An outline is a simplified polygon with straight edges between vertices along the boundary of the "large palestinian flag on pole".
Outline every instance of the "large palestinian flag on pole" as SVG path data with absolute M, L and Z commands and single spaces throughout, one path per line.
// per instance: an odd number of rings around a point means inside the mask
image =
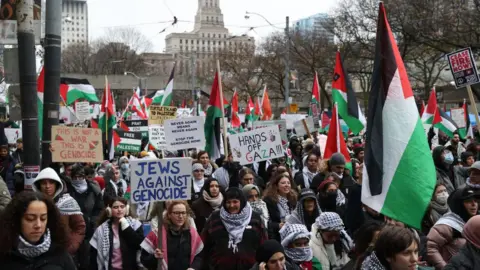
M 334 75 L 332 83 L 332 93 L 333 101 L 338 104 L 338 113 L 346 123 L 353 133 L 356 134 L 360 133 L 364 128 L 366 121 L 364 116 L 357 101 L 356 97 L 355 92 L 352 87 L 351 83 L 345 70 L 343 64 L 341 57 L 340 52 L 337 51 L 336 56 L 336 65 L 334 71 Z
M 62 98 L 66 105 L 70 105 L 78 100 L 84 100 L 92 102 L 100 102 L 96 94 L 95 88 L 90 84 L 88 80 L 84 79 L 68 78 L 63 78 L 62 76 L 60 83 L 60 94 Z
M 40 139 L 42 139 L 43 129 L 43 113 L 44 95 L 44 91 L 45 75 L 44 66 L 43 66 L 39 75 L 37 79 L 37 105 L 38 119 L 39 133 Z
M 336 153 L 341 153 L 344 157 L 346 161 L 345 167 L 351 171 L 352 171 L 351 160 L 350 162 L 350 157 L 340 125 L 337 109 L 338 106 L 335 102 L 332 112 L 332 118 L 330 124 L 325 148 L 324 153 L 324 159 L 330 159 L 331 156 Z
M 219 73 L 220 72 L 216 71 L 212 88 L 210 96 L 209 104 L 205 121 L 204 128 L 205 135 L 206 141 L 206 145 L 205 149 L 209 154 L 210 158 L 214 160 L 220 157 L 221 153 L 220 149 L 221 139 L 221 123 L 223 115 L 222 110 L 223 110 L 219 84 Z
M 412 227 L 420 229 L 422 220 L 431 199 L 436 181 L 436 174 L 434 165 L 427 141 L 404 64 L 387 20 L 383 3 L 380 3 L 376 40 L 376 50 L 369 104 L 362 191 L 362 202 L 369 207 L 391 218 L 402 222 Z

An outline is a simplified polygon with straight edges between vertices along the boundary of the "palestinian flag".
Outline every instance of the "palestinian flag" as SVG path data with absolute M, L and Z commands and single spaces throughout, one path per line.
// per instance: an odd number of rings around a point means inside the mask
M 141 118 L 142 119 L 148 119 L 148 118 L 142 108 L 140 99 L 139 94 L 139 88 L 137 88 L 137 91 L 134 91 L 130 101 L 129 104 L 131 104 L 131 108 L 132 112 L 136 112 L 137 116 Z
M 273 116 L 272 110 L 269 97 L 268 94 L 266 84 L 265 86 L 261 103 L 263 115 L 262 116 L 262 120 L 271 120 Z
M 334 75 L 332 83 L 332 93 L 333 101 L 338 104 L 338 113 L 342 119 L 344 119 L 347 124 L 354 134 L 359 134 L 364 128 L 366 121 L 364 116 L 356 99 L 355 92 L 352 87 L 351 83 L 346 72 L 345 71 L 341 57 L 340 52 L 337 51 L 336 56 L 336 65 L 334 71 Z
M 322 126 L 321 127 L 322 130 L 326 129 L 330 124 L 331 120 L 328 115 L 327 112 L 324 111 L 322 114 L 321 121 Z
M 260 106 L 260 101 L 258 97 L 257 96 L 255 100 L 254 111 L 253 118 L 255 121 L 261 118 L 263 114 L 261 104 Z
M 376 39 L 376 51 L 369 103 L 362 190 L 362 202 L 369 207 L 378 212 L 420 230 L 421 223 L 432 196 L 436 182 L 436 171 L 411 87 L 408 79 L 406 70 L 386 17 L 384 5 L 380 2 Z
M 464 117 L 466 125 L 462 128 L 459 128 L 458 131 L 459 134 L 462 139 L 466 139 L 468 137 L 472 137 L 473 139 L 473 136 L 468 133 L 471 131 L 470 124 L 471 126 L 469 116 L 468 104 L 464 98 L 464 100 L 462 108 L 464 112 Z
M 313 84 L 312 89 L 312 96 L 310 104 L 309 111 L 308 115 L 311 116 L 317 117 L 317 115 L 314 115 L 314 111 L 312 109 L 312 105 L 317 107 L 316 111 L 318 112 L 320 103 L 320 89 L 319 85 L 317 72 L 315 72 Z
M 145 95 L 144 103 L 145 103 L 147 108 L 150 107 L 151 104 L 161 104 L 164 96 L 165 91 L 163 90 L 158 90 L 146 96 Z
M 40 139 L 42 139 L 43 131 L 43 109 L 44 97 L 44 93 L 45 75 L 44 66 L 43 66 L 37 80 L 37 105 L 38 119 L 39 133 Z
M 62 98 L 65 102 L 67 106 L 73 103 L 78 100 L 84 100 L 92 102 L 100 102 L 96 94 L 95 88 L 90 84 L 88 80 L 84 79 L 68 78 L 61 78 L 60 85 L 60 94 Z
M 420 117 L 422 117 L 425 110 L 425 104 L 424 100 L 422 100 L 422 104 L 420 109 L 420 113 L 419 111 L 420 114 Z
M 130 132 L 124 131 L 120 129 L 115 129 L 113 132 L 113 143 L 115 151 L 116 152 L 121 152 L 126 151 L 132 153 L 140 152 L 141 151 L 141 147 L 142 135 L 140 132 Z
M 164 92 L 163 97 L 161 101 L 161 105 L 164 106 L 171 106 L 172 99 L 173 95 L 174 74 L 176 63 L 175 63 L 172 69 L 170 77 Z
M 233 128 L 237 128 L 241 126 L 241 122 L 239 117 L 238 114 L 239 109 L 238 106 L 238 94 L 236 90 L 235 89 L 231 102 L 231 124 Z
M 458 127 L 454 120 L 438 107 L 437 108 L 437 109 L 441 118 L 441 122 L 438 123 L 433 126 L 435 127 L 442 131 L 448 136 L 452 139 L 454 132 L 458 131 Z
M 251 122 L 255 121 L 254 116 L 254 105 L 252 100 L 250 96 L 248 96 L 247 106 L 246 111 L 246 121 L 249 123 L 253 123 Z
M 341 130 L 340 123 L 337 111 L 337 105 L 335 102 L 332 112 L 332 118 L 330 123 L 329 130 L 327 136 L 326 146 L 324 152 L 324 159 L 328 159 L 335 153 L 341 153 L 345 157 L 346 163 L 345 167 L 351 171 L 352 169 L 350 159 L 350 155 L 347 148 L 343 134 Z
M 442 121 L 438 108 L 437 103 L 436 92 L 435 88 L 433 88 L 430 93 L 430 94 L 427 106 L 424 110 L 421 118 L 423 123 L 426 124 L 434 125 L 441 122 Z
M 99 119 L 98 123 L 99 127 L 102 131 L 102 133 L 108 133 L 109 129 L 113 128 L 116 123 L 116 115 L 114 107 L 114 103 L 113 96 L 110 90 L 110 85 L 108 84 L 108 80 L 105 76 L 106 83 L 105 84 L 105 88 L 102 99 L 100 116 Z
M 211 159 L 214 160 L 220 157 L 221 153 L 220 154 L 221 134 L 220 130 L 221 128 L 221 121 L 223 121 L 222 104 L 222 95 L 219 83 L 219 72 L 217 71 L 214 79 L 210 96 L 209 105 L 204 125 L 206 144 L 205 150 L 208 152 Z

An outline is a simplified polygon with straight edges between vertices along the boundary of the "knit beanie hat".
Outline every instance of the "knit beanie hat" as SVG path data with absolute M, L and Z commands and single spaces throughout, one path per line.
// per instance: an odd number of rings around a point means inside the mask
M 265 263 L 276 253 L 280 252 L 284 254 L 284 249 L 280 243 L 275 240 L 267 240 L 257 249 L 256 254 L 256 261 L 259 263 L 265 262 Z
M 335 153 L 330 157 L 329 162 L 330 166 L 344 165 L 346 164 L 345 157 L 340 153 Z
M 236 199 L 240 200 L 241 208 L 242 211 L 246 204 L 246 199 L 243 193 L 239 188 L 235 187 L 231 187 L 229 188 L 228 188 L 225 194 L 225 197 L 222 203 L 222 206 L 226 209 L 227 209 L 226 204 L 228 200 Z
M 478 215 L 469 219 L 469 220 L 465 225 L 463 231 L 463 235 L 465 239 L 475 246 L 475 247 L 480 248 L 480 216 Z

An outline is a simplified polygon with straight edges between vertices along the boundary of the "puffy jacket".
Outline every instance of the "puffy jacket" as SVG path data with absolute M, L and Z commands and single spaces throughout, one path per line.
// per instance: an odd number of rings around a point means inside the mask
M 470 243 L 467 243 L 450 261 L 444 270 L 473 270 L 480 269 L 480 250 L 474 246 Z
M 11 200 L 11 196 L 6 183 L 0 178 L 0 213 L 2 212 L 9 203 Z
M 57 250 L 51 247 L 49 251 L 37 257 L 33 258 L 27 258 L 22 255 L 17 251 L 11 252 L 8 256 L 0 258 L 2 270 L 25 270 L 29 269 L 42 270 L 59 270 L 70 269 L 74 270 L 76 267 L 70 255 L 65 251 L 61 250 Z
M 311 238 L 309 244 L 312 249 L 313 256 L 319 261 L 322 267 L 321 270 L 327 270 L 334 269 L 332 266 L 341 267 L 347 264 L 351 260 L 346 252 L 342 252 L 341 257 L 337 256 L 332 262 L 330 258 L 329 260 L 327 249 L 330 249 L 331 254 L 335 254 L 334 245 L 325 245 L 322 238 L 320 234 L 317 235 L 318 230 L 316 225 L 312 225 Z
M 440 224 L 433 226 L 427 237 L 427 254 L 428 262 L 432 264 L 437 269 L 443 269 L 450 260 L 459 250 L 459 249 L 465 245 L 466 241 L 464 238 L 462 238 L 460 233 L 447 225 Z

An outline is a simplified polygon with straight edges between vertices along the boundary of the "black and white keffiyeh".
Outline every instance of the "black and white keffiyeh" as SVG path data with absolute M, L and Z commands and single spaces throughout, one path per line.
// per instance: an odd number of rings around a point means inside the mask
M 376 252 L 372 252 L 372 254 L 365 259 L 361 266 L 361 270 L 386 270 L 386 269 L 381 263 L 375 253 Z
M 61 195 L 61 196 L 56 203 L 57 208 L 58 208 L 61 215 L 69 215 L 67 216 L 74 215 L 80 215 L 84 216 L 79 205 L 76 200 L 67 193 L 66 193 Z
M 302 188 L 310 188 L 310 184 L 311 185 L 313 178 L 318 174 L 315 172 L 311 172 L 305 164 L 302 170 L 303 177 L 304 181 L 304 187 Z
M 242 241 L 244 231 L 250 222 L 252 213 L 252 208 L 248 202 L 247 202 L 244 208 L 237 214 L 230 214 L 223 206 L 220 210 L 220 216 L 221 220 L 227 231 L 229 235 L 229 243 L 228 248 L 232 248 L 234 253 L 238 252 L 237 244 Z
M 204 175 L 207 176 L 211 176 L 213 171 L 213 167 L 211 163 L 210 162 L 206 165 L 208 166 L 203 165 L 204 171 Z
M 43 236 L 43 240 L 40 244 L 36 245 L 31 244 L 26 241 L 20 234 L 19 237 L 19 241 L 17 249 L 19 253 L 28 258 L 34 258 L 39 256 L 45 253 L 50 249 L 51 243 L 51 241 L 50 232 L 48 228 Z
M 313 253 L 310 247 L 288 248 L 291 243 L 298 239 L 310 239 L 310 233 L 307 229 L 305 225 L 301 224 L 294 224 L 287 223 L 280 229 L 281 243 L 284 248 L 285 248 L 285 252 L 286 256 L 296 262 L 304 262 L 311 261 L 313 257 Z
M 96 230 L 92 238 L 89 242 L 91 246 L 97 250 L 97 259 L 96 257 L 98 268 L 100 270 L 109 270 L 109 258 L 111 242 L 110 244 L 110 221 L 106 221 L 99 226 Z M 125 217 L 130 226 L 133 230 L 137 230 L 142 224 L 137 220 L 130 217 Z
M 317 218 L 315 222 L 319 229 L 325 231 L 339 231 L 344 230 L 344 224 L 342 220 L 338 214 L 334 212 L 323 212 Z
M 285 197 L 279 196 L 279 199 L 277 204 L 280 212 L 280 216 L 283 221 L 287 216 L 291 214 L 291 210 L 287 199 Z
M 346 201 L 345 195 L 339 190 L 337 190 L 336 203 L 337 206 L 340 206 L 345 205 Z
M 285 248 L 285 252 L 286 256 L 292 260 L 297 263 L 307 262 L 311 261 L 313 257 L 313 253 L 311 247 L 298 247 L 296 248 Z

